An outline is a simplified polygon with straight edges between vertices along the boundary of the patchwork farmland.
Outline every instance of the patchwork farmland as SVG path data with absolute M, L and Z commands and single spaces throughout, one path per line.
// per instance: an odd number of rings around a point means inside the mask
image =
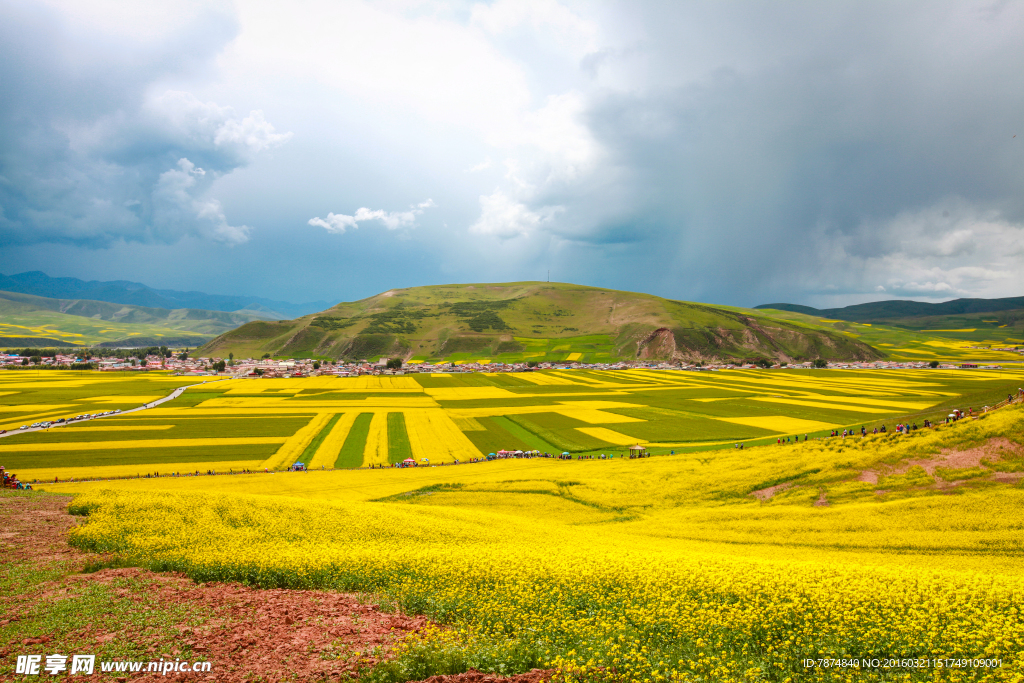
M 126 379 L 93 373 L 32 378 L 15 375 L 0 382 L 0 428 L 10 432 L 0 440 L 0 463 L 28 481 L 203 471 L 282 470 L 298 462 L 319 469 L 387 466 L 411 458 L 424 466 L 471 461 L 502 450 L 531 450 L 578 455 L 624 454 L 629 446 L 641 445 L 654 455 L 776 442 L 779 438 L 815 438 L 843 428 L 872 430 L 879 425 L 942 419 L 953 409 L 994 405 L 1024 380 L 1022 372 L 785 370 L 702 372 L 628 371 L 563 371 L 516 373 L 442 373 L 399 376 L 321 377 L 286 379 L 228 379 L 195 384 L 195 380 L 154 375 Z M 42 432 L 18 433 L 21 425 L 100 411 L 135 408 L 193 383 L 180 397 L 150 409 L 54 427 Z

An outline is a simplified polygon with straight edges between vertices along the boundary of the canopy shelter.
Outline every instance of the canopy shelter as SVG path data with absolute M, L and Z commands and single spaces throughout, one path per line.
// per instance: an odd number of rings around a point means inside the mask
M 647 448 L 638 444 L 633 446 L 630 446 L 628 450 L 629 450 L 631 454 L 642 454 L 646 452 Z
M 405 458 L 407 459 L 403 460 L 403 463 L 408 463 L 415 464 L 415 460 L 411 458 Z

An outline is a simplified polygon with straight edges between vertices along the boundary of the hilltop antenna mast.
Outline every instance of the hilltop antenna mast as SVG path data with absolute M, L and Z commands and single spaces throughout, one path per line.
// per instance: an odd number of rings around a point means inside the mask
M 547 274 L 547 281 L 549 284 L 550 280 L 550 269 L 548 269 Z

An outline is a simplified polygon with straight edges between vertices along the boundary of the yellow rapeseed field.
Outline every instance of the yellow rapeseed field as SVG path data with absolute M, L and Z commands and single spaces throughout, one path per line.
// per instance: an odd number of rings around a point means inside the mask
M 256 585 L 369 591 L 413 613 L 427 613 L 440 624 L 400 643 L 391 660 L 363 674 L 364 681 L 416 681 L 452 667 L 511 672 L 555 667 L 558 681 L 975 681 L 1024 681 L 1024 518 L 1023 457 L 1024 408 L 1015 407 L 933 430 L 632 460 L 521 460 L 438 468 L 141 480 L 51 487 L 80 493 L 73 506 L 89 520 L 72 531 L 72 543 L 85 549 L 113 552 L 153 568 L 179 570 L 200 581 L 237 580 Z M 405 414 L 413 451 L 429 428 L 438 441 L 458 427 L 432 421 L 434 410 Z M 977 465 L 946 460 L 987 447 Z M 779 489 L 771 500 L 751 495 L 766 486 Z M 378 437 L 386 439 L 386 416 L 377 413 Z M 923 464 L 948 463 L 926 476 Z
M 639 439 L 602 427 L 580 427 L 576 430 L 583 433 L 609 443 L 616 445 L 625 446 L 643 443 L 647 443 L 646 440 Z
M 363 465 L 368 466 L 372 465 L 376 466 L 387 465 L 389 461 L 388 445 L 387 412 L 375 412 L 370 423 L 363 454 Z
M 434 463 L 441 462 L 466 461 L 480 456 L 480 452 L 445 412 L 441 410 L 405 411 L 405 424 L 414 459 L 418 461 L 425 458 Z
M 335 463 L 358 413 L 354 412 L 349 412 L 341 415 L 308 464 L 311 469 L 327 468 L 333 468 Z
M 262 466 L 271 469 L 290 466 L 297 461 L 307 447 L 331 419 L 332 413 L 319 413 L 290 437 L 280 440 L 284 445 L 264 462 Z

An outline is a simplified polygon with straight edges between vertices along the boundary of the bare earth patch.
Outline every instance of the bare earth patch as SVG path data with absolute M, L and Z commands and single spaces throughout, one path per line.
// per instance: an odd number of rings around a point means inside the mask
M 930 458 L 905 461 L 897 466 L 883 466 L 880 471 L 871 469 L 862 471 L 856 481 L 878 484 L 880 475 L 887 476 L 904 474 L 914 467 L 919 466 L 930 476 L 934 478 L 936 488 L 949 488 L 962 484 L 965 480 L 947 482 L 935 474 L 936 469 L 968 469 L 973 468 L 988 469 L 984 462 L 993 463 L 1003 460 L 1005 456 L 1019 457 L 1024 455 L 1024 448 L 1004 437 L 993 437 L 979 447 L 962 450 L 944 449 Z M 995 472 L 987 480 L 1002 483 L 1015 483 L 1024 477 L 1024 473 L 1015 473 Z
M 879 480 L 879 475 L 877 471 L 871 470 L 866 470 L 861 472 L 856 481 L 869 483 L 873 484 L 877 484 Z
M 363 596 L 329 591 L 258 589 L 232 583 L 197 584 L 181 574 L 160 574 L 137 568 L 110 568 L 91 573 L 80 573 L 88 561 L 103 560 L 101 556 L 82 553 L 67 545 L 67 533 L 80 519 L 66 513 L 69 498 L 57 495 L 0 496 L 0 565 L 64 569 L 55 574 L 59 579 L 39 584 L 17 595 L 0 594 L 0 629 L 28 615 L 30 608 L 92 586 L 105 585 L 123 599 L 143 602 L 158 613 L 185 605 L 191 613 L 205 615 L 201 620 L 175 625 L 166 637 L 139 638 L 130 627 L 111 632 L 92 624 L 69 635 L 77 653 L 99 652 L 104 646 L 121 641 L 136 642 L 147 650 L 144 659 L 172 661 L 180 657 L 211 662 L 210 674 L 125 674 L 116 681 L 264 681 L 343 681 L 354 677 L 360 668 L 370 667 L 387 657 L 392 644 L 427 625 L 427 618 L 384 612 Z M 41 632 L 29 638 L 0 638 L 0 679 L 17 654 L 69 653 L 59 634 Z M 433 683 L 535 683 L 550 678 L 552 672 L 536 671 L 508 678 L 472 671 L 461 675 L 430 678 Z M 112 680 L 97 673 L 92 676 L 75 675 L 75 680 Z
M 762 489 L 751 492 L 749 495 L 757 498 L 763 502 L 767 501 L 774 497 L 776 494 L 793 487 L 795 485 L 791 482 L 787 482 Z

